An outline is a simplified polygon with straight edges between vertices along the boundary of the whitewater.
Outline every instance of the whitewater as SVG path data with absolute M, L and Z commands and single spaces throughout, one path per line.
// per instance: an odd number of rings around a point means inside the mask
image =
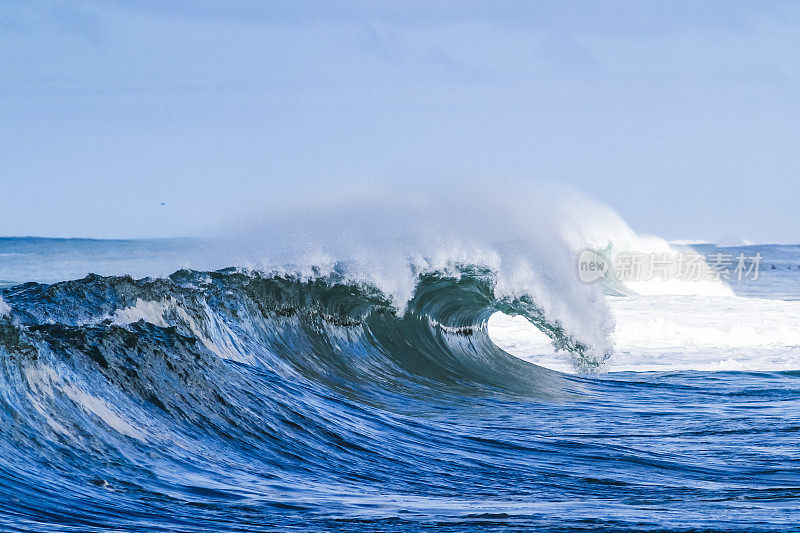
M 768 531 L 796 529 L 800 519 L 800 391 L 800 245 L 689 245 L 637 234 L 612 211 L 585 200 L 511 201 L 508 197 L 450 193 L 446 196 L 333 202 L 324 209 L 297 204 L 216 238 L 118 241 L 3 238 L 0 247 L 0 528 L 13 531 L 272 531 L 276 529 L 353 531 L 486 530 Z M 579 278 L 578 256 L 589 249 L 612 262 L 631 252 L 674 258 L 687 253 L 759 256 L 756 280 L 717 279 L 703 262 L 700 280 L 688 281 L 669 275 L 625 282 L 606 277 L 588 283 Z

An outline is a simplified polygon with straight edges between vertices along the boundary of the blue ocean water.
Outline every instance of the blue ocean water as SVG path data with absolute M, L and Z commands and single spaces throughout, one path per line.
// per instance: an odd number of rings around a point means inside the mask
M 498 349 L 486 326 L 494 312 L 525 316 L 565 351 L 579 358 L 589 348 L 551 319 L 534 299 L 495 297 L 493 272 L 473 265 L 420 274 L 411 302 L 402 310 L 376 287 L 354 282 L 339 269 L 309 277 L 235 269 L 209 270 L 195 244 L 187 241 L 60 241 L 36 239 L 0 239 L 0 495 L 0 528 L 9 531 L 371 531 L 468 530 L 763 531 L 800 530 L 800 370 L 698 371 L 560 373 L 520 359 Z M 800 293 L 800 246 L 756 246 L 744 250 L 764 256 L 758 281 L 731 285 L 740 298 L 794 303 Z M 778 338 L 767 347 L 777 356 L 797 348 Z M 704 246 L 701 253 L 739 250 Z

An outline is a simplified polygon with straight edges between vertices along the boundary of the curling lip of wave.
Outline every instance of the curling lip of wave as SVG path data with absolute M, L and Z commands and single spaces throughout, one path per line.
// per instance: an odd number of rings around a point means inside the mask
M 361 368 L 360 354 L 384 358 L 384 367 L 401 367 L 402 374 L 426 378 L 441 371 L 455 379 L 485 381 L 488 375 L 493 386 L 503 388 L 510 376 L 503 376 L 502 367 L 516 366 L 518 361 L 493 345 L 487 334 L 487 321 L 495 311 L 524 316 L 551 338 L 555 348 L 564 351 L 579 370 L 595 371 L 608 356 L 567 332 L 557 321 L 548 320 L 544 312 L 529 295 L 497 298 L 494 294 L 495 275 L 490 269 L 464 265 L 452 271 L 420 274 L 414 295 L 401 314 L 386 295 L 373 286 L 349 282 L 339 273 L 306 279 L 290 276 L 272 276 L 232 269 L 211 272 L 179 271 L 167 278 L 134 280 L 129 277 L 103 277 L 91 275 L 84 279 L 47 285 L 29 283 L 3 290 L 3 296 L 14 307 L 6 326 L 16 330 L 15 339 L 27 338 L 32 346 L 44 344 L 55 351 L 66 348 L 94 353 L 99 349 L 89 345 L 88 335 L 96 342 L 114 336 L 119 328 L 135 329 L 141 320 L 163 330 L 164 334 L 193 339 L 218 356 L 247 363 L 271 357 L 299 368 L 348 364 Z M 11 352 L 20 347 L 9 344 L 7 334 L 5 350 Z

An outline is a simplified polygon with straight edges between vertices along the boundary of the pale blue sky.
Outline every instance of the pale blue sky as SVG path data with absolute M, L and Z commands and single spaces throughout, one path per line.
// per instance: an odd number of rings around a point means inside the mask
M 0 235 L 123 237 L 197 235 L 271 209 L 297 193 L 325 195 L 409 183 L 424 189 L 426 183 L 489 182 L 495 178 L 563 184 L 613 207 L 637 230 L 674 238 L 745 238 L 759 242 L 800 241 L 800 2 L 502 2 L 420 2 L 104 1 L 0 1 Z

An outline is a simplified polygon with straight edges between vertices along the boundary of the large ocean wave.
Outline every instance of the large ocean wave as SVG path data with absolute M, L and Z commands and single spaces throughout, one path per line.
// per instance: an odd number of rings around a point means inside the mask
M 5 313 L 0 319 L 2 445 L 4 514 L 17 525 L 40 520 L 52 509 L 71 511 L 50 523 L 79 527 L 130 520 L 145 509 L 115 509 L 113 491 L 140 492 L 168 500 L 237 502 L 303 486 L 305 497 L 325 503 L 342 483 L 329 478 L 335 471 L 352 480 L 381 477 L 381 470 L 372 465 L 384 452 L 364 440 L 376 427 L 395 426 L 393 431 L 378 430 L 384 445 L 398 433 L 415 440 L 411 416 L 423 408 L 441 410 L 468 397 L 529 398 L 562 397 L 579 382 L 512 357 L 495 346 L 487 335 L 486 321 L 496 311 L 524 316 L 548 334 L 579 365 L 594 369 L 606 355 L 567 332 L 528 297 L 495 297 L 495 273 L 483 268 L 464 266 L 447 271 L 421 273 L 413 297 L 400 309 L 376 287 L 346 281 L 342 274 L 306 277 L 263 274 L 232 269 L 211 272 L 179 271 L 164 279 L 89 276 L 80 280 L 49 284 L 27 283 L 2 290 Z M 98 489 L 108 490 L 108 499 L 92 503 L 82 500 L 83 493 Z M 220 477 L 214 471 L 227 465 L 236 470 L 234 487 L 229 473 Z M 413 468 L 413 460 L 405 466 L 393 464 L 394 474 Z M 190 470 L 192 479 L 169 478 Z M 364 464 L 348 464 L 357 455 Z M 411 470 L 400 477 L 414 479 Z
M 692 440 L 706 420 L 679 406 L 689 398 L 716 414 L 719 399 L 766 402 L 789 395 L 793 374 L 746 377 L 754 392 L 741 392 L 741 378 L 664 375 L 656 379 L 603 375 L 617 359 L 635 359 L 630 368 L 674 368 L 661 362 L 696 348 L 728 358 L 756 344 L 771 365 L 778 356 L 792 362 L 796 302 L 748 304 L 723 283 L 658 280 L 626 286 L 581 282 L 575 258 L 582 249 L 672 254 L 677 249 L 661 239 L 637 237 L 617 216 L 583 207 L 549 218 L 527 206 L 520 212 L 489 210 L 500 222 L 487 231 L 485 216 L 462 216 L 449 225 L 424 217 L 397 214 L 398 230 L 372 239 L 369 227 L 359 234 L 345 231 L 347 208 L 304 225 L 288 218 L 270 234 L 252 232 L 243 243 L 212 241 L 213 261 L 183 242 L 173 256 L 165 253 L 172 243 L 79 241 L 63 243 L 25 239 L 2 243 L 13 259 L 2 266 L 0 296 L 0 529 L 31 531 L 152 531 L 378 529 L 390 531 L 437 526 L 441 516 L 451 529 L 560 526 L 565 516 L 596 517 L 596 500 L 619 502 L 603 511 L 612 527 L 659 530 L 663 523 L 638 521 L 635 510 L 660 490 L 664 498 L 686 497 L 684 513 L 660 518 L 680 527 L 708 517 L 707 502 L 740 497 L 739 487 L 718 482 L 724 476 L 750 476 L 746 485 L 780 497 L 784 481 L 740 472 L 724 460 L 702 468 L 658 442 L 666 422 L 647 415 L 659 401 L 672 434 L 687 439 L 685 446 L 703 454 L 703 442 Z M 536 331 L 536 342 L 510 343 L 519 327 L 495 343 L 491 328 L 504 320 L 520 320 Z M 736 418 L 718 417 L 712 438 L 726 449 L 735 449 Z M 762 322 L 740 323 L 753 308 L 771 322 L 766 336 Z M 764 424 L 781 440 L 793 430 L 790 419 L 785 426 Z M 753 507 L 750 520 L 770 520 L 771 508 Z M 164 272 L 177 258 L 192 267 Z M 796 281 L 786 267 L 781 288 Z M 676 492 L 689 478 L 696 488 Z M 96 269 L 102 273 L 61 281 Z

